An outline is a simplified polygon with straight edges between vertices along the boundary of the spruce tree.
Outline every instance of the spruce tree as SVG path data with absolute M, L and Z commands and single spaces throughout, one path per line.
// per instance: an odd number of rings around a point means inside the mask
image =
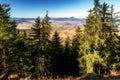
M 94 64 L 98 63 L 99 64 L 103 63 L 103 60 L 99 54 L 100 54 L 100 51 L 98 49 L 100 44 L 103 44 L 101 38 L 99 37 L 103 35 L 101 35 L 102 33 L 102 23 L 101 18 L 99 14 L 100 4 L 98 0 L 94 0 L 94 6 L 93 10 L 91 10 L 90 9 L 89 14 L 87 18 L 85 27 L 81 43 L 80 48 L 80 54 L 81 52 L 80 56 L 82 53 L 82 57 L 79 59 L 80 63 L 80 68 L 82 68 L 86 71 L 83 72 L 88 73 L 94 73 Z
M 5 69 L 7 67 L 6 60 L 6 53 L 7 45 L 7 41 L 8 41 L 10 37 L 8 36 L 9 32 L 8 34 L 7 30 L 10 24 L 9 19 L 9 12 L 10 10 L 9 5 L 5 4 L 0 4 L 0 14 L 1 12 L 0 18 L 1 16 L 0 23 L 0 34 L 1 32 L 0 37 L 0 47 L 2 51 L 1 55 L 3 55 L 1 57 L 2 61 L 2 65 Z
M 71 74 L 75 76 L 79 74 L 79 66 L 78 68 L 79 63 L 77 59 L 78 59 L 78 56 L 80 48 L 79 45 L 80 47 L 80 42 L 82 35 L 82 31 L 81 33 L 80 27 L 77 27 L 75 31 L 75 35 L 73 37 L 72 44 L 72 48 L 71 61 L 72 64 L 71 69 Z
M 63 59 L 64 61 L 63 63 L 64 67 L 63 65 L 64 72 L 65 77 L 66 76 L 70 75 L 72 65 L 71 64 L 71 41 L 69 37 L 70 36 L 67 36 L 65 41 L 64 50 Z
M 10 49 L 11 49 L 11 46 L 13 42 L 12 40 L 14 39 L 15 29 L 16 26 L 15 26 L 14 22 L 11 22 L 10 19 L 10 9 L 9 4 L 0 4 L 0 51 L 1 49 L 0 53 L 1 55 L 0 54 L 1 60 L 1 67 L 3 70 L 3 71 L 10 65 L 8 63 L 10 62 L 6 59 L 10 59 L 9 58 L 10 53 L 12 53 Z
M 32 54 L 29 49 L 28 42 L 26 35 L 24 33 L 22 34 L 23 33 L 18 33 L 16 37 L 17 37 L 14 41 L 12 51 L 14 52 L 10 55 L 13 55 L 10 57 L 9 61 L 10 59 L 14 73 L 16 73 L 20 76 L 18 77 L 27 77 L 31 75 L 32 74 L 31 70 L 33 67 L 32 61 L 33 59 Z M 14 57 L 14 58 L 10 58 L 12 57 Z
M 103 34 L 102 38 L 105 39 L 105 44 L 104 42 L 105 46 L 102 46 L 102 51 L 106 51 L 104 52 L 103 52 L 102 56 L 107 62 L 107 66 L 105 67 L 109 70 L 107 71 L 112 70 L 116 70 L 119 64 L 119 59 L 118 59 L 120 56 L 118 56 L 119 54 L 119 48 L 120 46 L 118 46 L 119 42 L 119 40 L 117 32 L 117 28 L 116 23 L 115 25 L 116 20 L 113 16 L 114 13 L 112 12 L 114 12 L 113 5 L 111 6 L 109 6 L 105 3 L 104 2 L 102 6 L 102 10 L 101 12 L 102 16 L 101 16 L 103 24 L 102 23 L 103 30 L 102 28 Z
M 33 31 L 34 32 L 32 37 L 33 37 L 34 42 L 33 43 L 36 47 L 35 46 L 35 51 L 36 55 L 35 53 L 36 57 L 35 56 L 36 59 L 36 69 L 38 77 L 39 79 L 40 76 L 45 77 L 46 75 L 46 78 L 49 74 L 49 69 L 48 69 L 50 65 L 49 64 L 49 57 L 48 53 L 47 48 L 49 41 L 50 32 L 51 28 L 48 15 L 48 12 L 47 12 L 45 17 L 41 22 L 39 17 L 35 20 L 35 24 L 34 24 L 32 29 Z
M 95 72 L 100 74 L 102 71 L 102 73 L 106 73 L 107 71 L 111 70 L 111 67 L 113 70 L 113 63 L 114 65 L 114 70 L 115 68 L 115 63 L 117 67 L 119 59 L 118 57 L 119 51 L 119 46 L 117 46 L 119 42 L 118 36 L 117 35 L 115 31 L 117 31 L 117 29 L 115 25 L 115 22 L 113 16 L 113 7 L 110 8 L 105 2 L 102 6 L 99 2 L 99 0 L 94 0 L 94 7 L 93 9 L 89 11 L 89 14 L 87 18 L 85 28 L 82 39 L 80 47 L 80 52 L 82 53 L 82 57 L 79 59 L 81 63 L 84 62 L 83 64 L 80 64 L 81 68 L 87 67 L 86 68 L 85 72 L 88 73 L 95 73 Z M 113 59 L 113 61 L 110 60 Z
M 41 47 L 41 53 L 42 51 L 41 55 L 42 59 L 43 59 L 41 63 L 45 65 L 42 66 L 43 69 L 42 74 L 45 78 L 46 75 L 46 77 L 50 75 L 50 68 L 51 66 L 50 61 L 50 57 L 48 53 L 47 47 L 49 44 L 50 39 L 49 41 L 50 36 L 50 32 L 51 28 L 50 21 L 49 22 L 50 19 L 48 15 L 48 11 L 47 11 L 45 16 L 43 20 L 42 21 L 42 29 L 41 27 L 42 32 L 41 35 L 42 33 L 41 38 L 41 42 L 42 40 Z
M 35 72 L 36 73 L 38 74 L 36 74 L 39 79 L 40 75 L 40 70 L 41 72 L 40 67 L 40 63 L 41 65 L 40 60 L 40 56 L 41 52 L 40 54 L 41 50 L 41 46 L 42 40 L 41 39 L 42 33 L 41 35 L 42 29 L 41 31 L 42 26 L 41 28 L 41 22 L 39 17 L 37 17 L 33 26 L 32 29 L 32 30 L 35 32 L 30 35 L 32 39 L 30 39 L 34 42 L 31 42 L 31 44 L 33 47 L 34 53 L 33 51 L 34 57 L 35 60 L 32 60 L 36 62 L 32 62 L 37 64 L 33 64 L 36 66 L 34 66 L 35 70 L 34 68 Z
M 49 47 L 49 50 L 51 58 L 52 70 L 53 77 L 55 77 L 59 75 L 60 76 L 63 70 L 62 71 L 63 66 L 62 68 L 63 64 L 62 66 L 63 60 L 63 48 L 60 37 L 59 38 L 59 33 L 56 31 L 55 31 L 53 36 L 52 37 L 51 43 Z

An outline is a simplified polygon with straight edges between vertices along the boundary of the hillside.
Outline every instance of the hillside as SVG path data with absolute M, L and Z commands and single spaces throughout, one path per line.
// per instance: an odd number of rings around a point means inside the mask
M 76 27 L 80 27 L 82 31 L 84 29 L 83 24 L 85 24 L 85 19 L 84 18 L 80 19 L 72 17 L 68 18 L 51 18 L 51 20 L 50 20 L 52 28 L 51 35 L 53 35 L 54 31 L 58 31 L 61 37 L 62 40 L 63 38 L 63 40 L 67 37 L 65 36 L 70 36 L 72 39 L 73 34 L 74 35 Z M 17 29 L 20 30 L 29 30 L 27 31 L 31 30 L 32 25 L 33 26 L 35 18 L 11 18 L 11 20 L 15 20 L 17 23 Z M 118 27 L 119 32 L 118 33 L 120 36 L 120 27 Z
M 52 28 L 51 33 L 52 36 L 54 32 L 54 31 L 58 31 L 62 40 L 63 40 L 67 37 L 65 36 L 70 36 L 72 39 L 73 34 L 74 36 L 75 30 L 78 26 L 79 27 L 83 30 L 84 26 L 83 28 L 83 23 L 79 21 L 75 21 L 78 19 L 74 19 L 72 20 L 71 18 L 71 20 L 67 18 L 62 21 L 61 19 L 63 18 L 58 19 L 60 18 L 56 18 L 56 20 L 54 19 L 50 20 Z M 32 25 L 33 27 L 34 21 L 29 19 L 29 21 L 27 18 L 25 22 L 24 20 L 22 21 L 21 19 L 17 19 L 17 21 L 20 20 L 23 22 L 19 22 L 17 25 L 17 29 L 20 30 L 31 30 Z

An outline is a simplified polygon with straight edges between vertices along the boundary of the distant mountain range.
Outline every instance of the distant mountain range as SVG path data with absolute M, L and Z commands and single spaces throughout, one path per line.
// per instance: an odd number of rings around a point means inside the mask
M 18 23 L 27 22 L 35 20 L 35 18 L 16 18 L 13 17 L 9 19 L 13 21 L 14 20 Z
M 78 23 L 80 23 L 84 24 L 86 21 L 86 19 L 84 18 L 80 18 L 70 17 L 66 17 L 62 18 L 61 17 L 57 18 L 50 18 L 51 21 L 70 21 Z M 37 18 L 10 18 L 10 20 L 14 20 L 18 23 L 26 22 L 33 21 Z

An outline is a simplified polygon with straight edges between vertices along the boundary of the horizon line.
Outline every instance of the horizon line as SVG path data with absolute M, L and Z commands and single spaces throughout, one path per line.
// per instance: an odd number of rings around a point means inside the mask
M 87 18 L 85 17 L 76 17 L 73 16 L 69 17 L 49 17 L 52 18 L 78 18 L 76 19 Z M 12 18 L 35 18 L 40 17 L 41 18 L 45 18 L 43 17 L 38 16 L 36 17 L 9 17 Z

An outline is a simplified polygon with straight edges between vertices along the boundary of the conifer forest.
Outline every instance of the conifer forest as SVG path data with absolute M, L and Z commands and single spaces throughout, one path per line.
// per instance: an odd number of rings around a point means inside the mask
M 103 74 L 104 75 L 110 75 L 112 71 L 113 72 L 119 72 L 119 78 L 115 79 L 116 80 L 120 80 L 120 35 L 118 35 L 118 31 L 119 32 L 117 23 L 119 23 L 120 21 L 120 16 L 115 16 L 114 7 L 113 5 L 110 5 L 106 3 L 100 3 L 99 0 L 94 0 L 94 5 L 92 9 L 89 9 L 88 13 L 89 13 L 87 17 L 86 16 L 86 21 L 84 25 L 84 30 L 83 30 L 79 27 L 76 28 L 75 33 L 72 37 L 73 38 L 69 38 L 72 36 L 66 36 L 66 40 L 62 40 L 61 36 L 60 36 L 58 31 L 56 30 L 52 36 L 51 34 L 52 30 L 52 26 L 50 20 L 49 13 L 47 10 L 44 18 L 42 18 L 38 16 L 34 21 L 33 27 L 31 28 L 32 32 L 28 34 L 24 31 L 20 31 L 16 29 L 17 25 L 16 21 L 14 20 L 10 20 L 11 16 L 10 15 L 12 8 L 10 8 L 10 4 L 0 4 L 0 80 L 20 80 L 20 78 L 30 78 L 26 80 L 67 80 L 64 78 L 69 78 L 71 77 L 76 79 L 67 79 L 70 80 L 103 80 L 101 79 L 78 79 L 79 76 L 85 75 L 89 74 L 90 75 L 102 76 L 104 78 Z M 15 78 L 11 79 L 3 79 L 6 78 L 10 78 L 10 75 L 17 75 Z

